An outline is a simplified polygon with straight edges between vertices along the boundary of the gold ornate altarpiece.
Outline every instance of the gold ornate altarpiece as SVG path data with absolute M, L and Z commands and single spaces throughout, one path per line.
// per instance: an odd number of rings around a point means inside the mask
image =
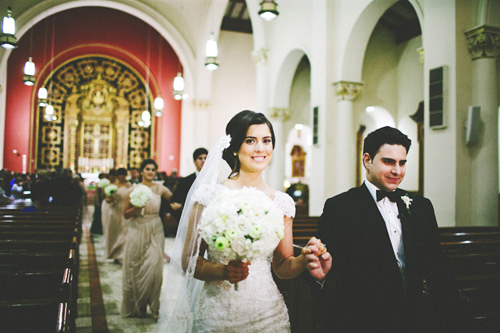
M 105 172 L 112 168 L 123 167 L 127 168 L 139 166 L 142 160 L 150 156 L 153 143 L 154 116 L 150 127 L 140 127 L 138 123 L 147 104 L 150 112 L 150 102 L 146 103 L 146 89 L 142 79 L 132 68 L 116 60 L 99 56 L 90 56 L 72 60 L 59 67 L 45 83 L 49 93 L 48 101 L 54 106 L 54 114 L 58 119 L 48 122 L 44 117 L 45 107 L 39 107 L 38 111 L 36 168 L 52 169 L 59 167 L 69 168 L 78 172 Z

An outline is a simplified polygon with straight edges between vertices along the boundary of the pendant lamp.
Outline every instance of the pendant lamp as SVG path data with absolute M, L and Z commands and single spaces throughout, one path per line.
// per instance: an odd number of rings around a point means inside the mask
M 162 111 L 164 107 L 164 102 L 160 95 L 154 100 L 154 104 L 153 104 L 155 111 L 155 116 L 157 117 L 161 117 L 162 115 Z
M 271 21 L 275 19 L 279 14 L 277 10 L 277 4 L 273 1 L 275 0 L 263 0 L 260 4 L 260 9 L 258 13 L 261 18 L 267 21 Z
M 210 36 L 210 38 L 207 42 L 205 50 L 206 59 L 205 62 L 205 66 L 207 69 L 212 71 L 218 68 L 217 58 L 218 52 L 217 43 L 215 40 L 213 32 Z
M 12 12 L 11 7 L 8 7 L 7 14 L 3 19 L 2 24 L 2 34 L 0 37 L 0 44 L 3 48 L 8 49 L 12 49 L 17 47 L 17 40 L 15 36 L 14 37 L 15 31 L 15 21 L 12 16 Z
M 39 106 L 44 107 L 48 105 L 47 101 L 48 93 L 47 89 L 44 87 L 40 87 L 38 93 L 38 102 Z
M 23 80 L 24 84 L 29 86 L 33 86 L 35 82 L 35 65 L 33 61 L 32 62 L 32 57 L 29 57 L 29 60 L 25 63 Z
M 177 75 L 174 79 L 173 84 L 173 96 L 175 100 L 180 100 L 188 98 L 188 94 L 184 94 L 184 89 L 185 85 L 184 80 L 181 73 L 179 71 Z

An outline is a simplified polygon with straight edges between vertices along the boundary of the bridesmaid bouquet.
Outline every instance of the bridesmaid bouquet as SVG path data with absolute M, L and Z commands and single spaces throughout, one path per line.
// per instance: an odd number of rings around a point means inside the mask
M 133 206 L 138 207 L 142 207 L 141 213 L 141 217 L 145 216 L 144 215 L 144 208 L 146 204 L 151 198 L 153 194 L 153 193 L 149 187 L 145 185 L 141 184 L 135 186 L 133 191 L 130 194 L 130 202 Z
M 111 185 L 106 186 L 104 189 L 105 194 L 109 197 L 113 195 L 117 192 L 118 188 L 116 185 L 111 184 Z
M 246 188 L 241 189 L 222 191 L 203 211 L 199 227 L 200 233 L 211 251 L 220 251 L 222 255 L 231 259 L 244 260 L 250 260 L 273 251 L 278 243 L 284 236 L 283 212 L 277 208 L 268 196 L 255 188 Z
M 109 179 L 105 178 L 104 178 L 100 180 L 97 185 L 100 188 L 104 188 L 109 185 L 110 185 L 110 183 Z

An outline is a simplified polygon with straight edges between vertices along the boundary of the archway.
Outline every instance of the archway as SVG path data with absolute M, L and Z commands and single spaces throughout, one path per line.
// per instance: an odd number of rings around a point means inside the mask
M 48 100 L 54 109 L 53 117 L 47 117 L 46 107 L 38 107 L 37 118 L 37 135 L 36 168 L 50 169 L 60 167 L 69 168 L 80 173 L 97 172 L 106 172 L 113 167 L 138 167 L 143 159 L 149 157 L 154 136 L 154 116 L 151 126 L 141 126 L 142 114 L 146 108 L 151 113 L 151 93 L 147 92 L 143 79 L 130 65 L 108 56 L 82 56 L 68 61 L 55 70 L 44 84 L 47 87 L 52 87 Z

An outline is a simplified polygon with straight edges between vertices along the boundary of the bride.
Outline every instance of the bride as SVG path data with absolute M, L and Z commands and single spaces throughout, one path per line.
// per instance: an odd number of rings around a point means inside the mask
M 263 173 L 271 160 L 275 143 L 273 126 L 263 114 L 245 110 L 235 115 L 226 126 L 227 137 L 221 139 L 216 147 L 210 151 L 203 169 L 191 189 L 186 202 L 188 209 L 183 211 L 174 247 L 174 251 L 162 294 L 162 305 L 157 331 L 163 332 L 290 332 L 288 313 L 283 299 L 272 277 L 271 267 L 280 279 L 289 279 L 299 276 L 304 270 L 308 262 L 305 256 L 313 250 L 307 246 L 298 257 L 293 257 L 293 245 L 292 224 L 295 213 L 294 200 L 285 193 L 274 190 L 263 180 Z M 270 225 L 281 227 L 281 232 L 277 232 L 266 238 L 265 246 L 259 245 L 260 250 L 249 260 L 236 256 L 230 251 L 221 249 L 231 244 L 231 237 L 215 231 L 218 236 L 217 243 L 201 235 L 208 233 L 203 228 L 204 212 L 226 210 L 230 200 L 244 192 L 253 197 L 248 202 L 258 203 L 257 197 L 263 194 L 274 210 L 279 211 L 273 221 L 264 221 Z M 217 175 L 221 172 L 219 167 L 224 166 L 223 158 L 232 170 L 222 174 L 226 179 L 217 184 Z M 258 227 L 258 233 L 270 226 Z M 310 240 L 310 245 L 320 241 Z M 261 207 L 253 207 L 256 211 Z

